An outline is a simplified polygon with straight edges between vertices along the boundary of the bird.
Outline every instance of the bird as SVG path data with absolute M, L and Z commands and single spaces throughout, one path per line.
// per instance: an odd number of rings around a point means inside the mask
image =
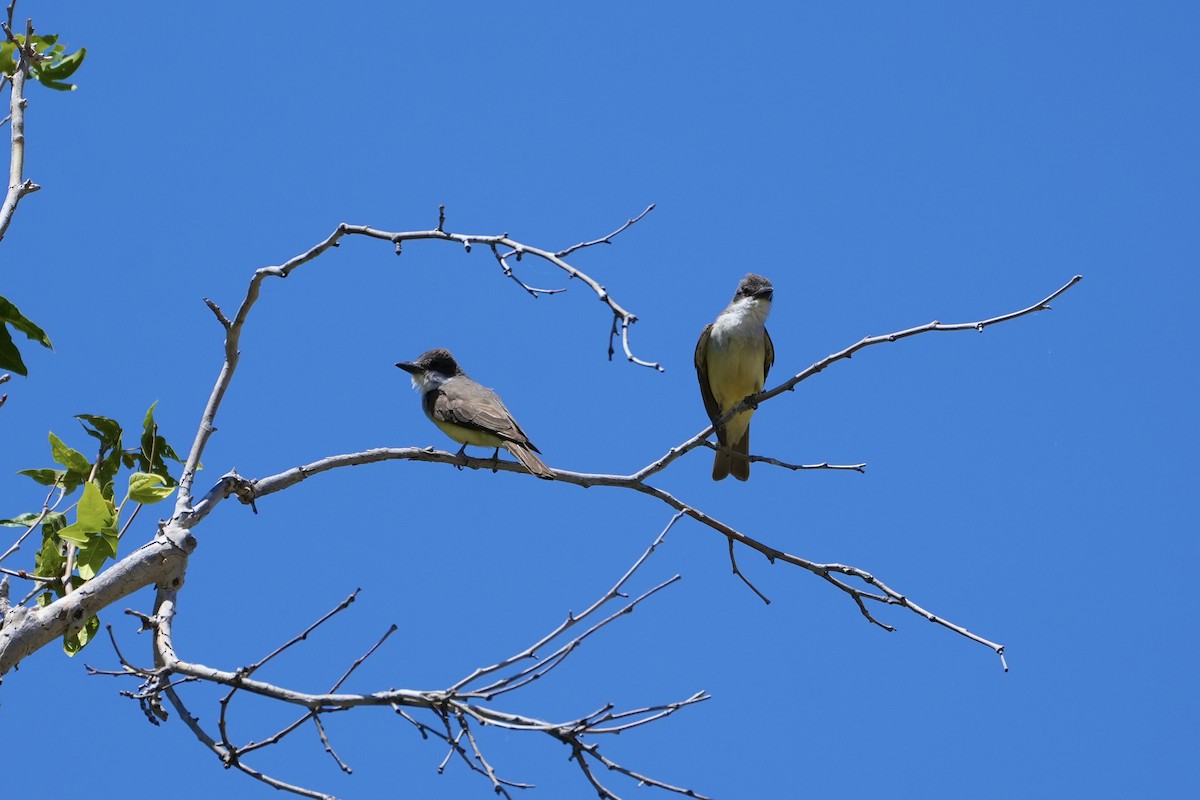
M 765 326 L 773 298 L 773 286 L 767 278 L 750 272 L 740 281 L 729 305 L 702 331 L 695 350 L 694 360 L 705 409 L 716 431 L 719 446 L 714 459 L 712 478 L 717 482 L 731 474 L 740 481 L 747 481 L 750 471 L 749 448 L 749 426 L 754 409 L 739 412 L 722 425 L 716 424 L 726 412 L 750 396 L 761 392 L 774 359 L 774 346 Z
M 442 347 L 426 351 L 412 362 L 399 362 L 394 365 L 410 374 L 413 386 L 421 393 L 421 403 L 425 414 L 442 432 L 462 446 L 457 454 L 465 459 L 465 447 L 470 445 L 496 448 L 493 459 L 497 459 L 499 448 L 504 447 L 532 474 L 543 479 L 554 480 L 554 473 L 534 453 L 541 453 L 520 427 L 496 393 L 467 376 L 451 353 Z

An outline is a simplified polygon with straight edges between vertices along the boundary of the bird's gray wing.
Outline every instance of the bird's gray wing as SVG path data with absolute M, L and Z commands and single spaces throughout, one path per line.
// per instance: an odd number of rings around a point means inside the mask
M 764 388 L 766 378 L 773 364 L 775 357 L 773 343 L 769 334 L 764 327 L 765 345 L 765 359 L 763 376 L 764 382 Z
M 536 452 L 540 452 L 520 427 L 494 391 L 471 380 L 458 377 L 446 382 L 436 391 L 426 393 L 427 410 L 434 419 L 488 432 L 503 439 L 523 444 Z
M 706 411 L 711 422 L 715 424 L 722 414 L 710 387 L 706 355 L 712 325 L 711 323 L 704 328 L 701 334 L 696 347 L 694 357 L 694 362 Z

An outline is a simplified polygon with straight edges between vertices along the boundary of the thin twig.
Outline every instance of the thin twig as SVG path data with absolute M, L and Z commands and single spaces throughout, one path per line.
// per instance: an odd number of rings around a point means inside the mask
M 228 766 L 237 769 L 247 775 L 273 788 L 316 800 L 337 800 L 334 796 L 284 782 L 250 767 L 239 760 L 228 761 L 228 752 L 207 734 L 199 724 L 199 720 L 191 715 L 172 686 L 163 691 L 176 710 L 180 717 L 200 742 L 207 747 Z
M 225 329 L 228 330 L 232 324 L 224 314 L 218 304 L 206 297 L 202 300 L 214 314 Z
M 651 211 L 655 209 L 655 204 L 651 203 L 639 214 L 635 217 L 628 220 L 616 230 L 604 237 L 590 241 L 582 242 L 555 253 L 555 257 L 564 258 L 579 250 L 601 244 L 612 244 L 612 239 L 641 220 Z
M 14 543 L 0 557 L 0 563 L 20 550 L 20 546 L 31 533 L 40 526 L 42 522 L 50 512 L 55 510 L 65 497 L 65 492 L 61 492 L 57 501 L 51 507 L 50 500 L 56 490 L 60 490 L 61 477 L 50 487 L 42 507 L 40 513 Z
M 539 663 L 496 681 L 488 686 L 460 692 L 462 697 L 481 697 L 487 699 L 518 689 L 531 682 L 540 678 L 564 661 L 566 657 L 597 631 L 634 610 L 636 606 L 660 591 L 681 580 L 681 576 L 676 574 L 641 594 L 613 613 L 597 622 L 573 639 L 565 643 Z
M 769 605 L 772 601 L 754 585 L 745 575 L 740 569 L 737 563 L 735 553 L 734 540 L 732 537 L 728 539 L 728 548 L 729 556 L 733 573 L 739 577 L 765 604 Z
M 353 592 L 332 609 L 299 634 L 269 653 L 258 661 L 246 666 L 243 671 L 249 675 L 296 644 L 304 640 L 320 626 L 354 603 L 361 589 L 356 588 Z
M 325 622 L 351 605 L 361 590 L 356 588 L 353 593 L 332 610 L 319 619 L 300 634 L 272 652 L 258 662 L 245 668 L 246 674 L 250 674 L 298 642 L 306 640 L 308 635 Z M 310 710 L 296 720 L 265 739 L 247 744 L 237 749 L 238 754 L 245 754 L 279 742 L 310 719 L 315 719 L 316 711 Z M 333 685 L 329 692 L 335 692 L 357 667 L 363 663 L 397 628 L 393 625 L 376 644 L 371 647 L 366 654 L 357 659 Z
M 508 262 L 508 257 L 516 256 L 520 261 L 521 251 L 515 250 L 502 254 L 496 245 L 492 245 L 491 250 L 501 267 L 503 274 L 518 284 L 522 289 L 535 298 L 541 295 L 552 295 L 565 292 L 566 288 L 554 289 L 545 289 L 530 286 L 517 278 L 514 271 Z
M 484 756 L 463 714 L 459 712 L 456 716 L 461 729 L 465 734 L 470 745 L 476 762 L 480 765 L 491 782 L 495 793 L 500 794 L 507 798 L 512 798 L 506 788 L 506 782 L 498 777 L 490 763 Z
M 312 719 L 318 731 L 320 740 L 326 751 L 345 774 L 352 774 L 353 771 L 337 754 L 330 743 L 324 726 L 320 719 L 319 714 L 313 713 Z
M 0 568 L 0 574 L 2 574 L 34 582 L 51 583 L 55 583 L 62 579 L 57 576 L 40 576 L 32 574 L 24 570 L 15 570 L 7 568 Z
M 666 535 L 683 514 L 676 513 L 651 544 L 616 582 L 613 586 L 581 614 L 577 615 L 569 613 L 566 619 L 552 631 L 524 650 L 492 666 L 478 669 L 451 686 L 448 691 L 457 692 L 486 676 L 499 672 L 518 662 L 537 657 L 537 652 L 572 628 L 580 624 L 612 599 L 621 596 L 621 590 L 664 540 Z

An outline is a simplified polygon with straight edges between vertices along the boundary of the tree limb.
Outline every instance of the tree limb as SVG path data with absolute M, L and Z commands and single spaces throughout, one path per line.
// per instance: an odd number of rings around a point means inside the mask
M 12 609 L 0 630 L 0 676 L 6 674 L 24 658 L 59 637 L 79 630 L 92 616 L 140 589 L 152 585 L 180 585 L 187 558 L 196 547 L 196 540 L 185 527 L 169 524 L 157 537 L 120 560 L 69 594 L 41 607 Z M 22 613 L 19 619 L 12 617 L 18 609 Z
M 661 365 L 634 357 L 628 343 L 628 327 L 637 320 L 636 316 L 618 303 L 599 282 L 566 262 L 560 253 L 569 252 L 609 240 L 645 216 L 652 206 L 603 239 L 580 244 L 559 253 L 525 244 L 510 238 L 508 234 L 492 235 L 448 233 L 444 230 L 445 216 L 444 205 L 439 210 L 438 228 L 423 231 L 389 232 L 362 225 L 340 224 L 327 238 L 281 265 L 260 268 L 253 274 L 245 296 L 232 320 L 227 318 L 216 303 L 206 297 L 205 302 L 226 331 L 224 362 L 204 410 L 199 428 L 180 479 L 175 515 L 190 511 L 192 503 L 192 488 L 196 471 L 209 438 L 215 430 L 214 424 L 220 405 L 238 365 L 240 336 L 252 308 L 259 298 L 263 281 L 269 277 L 286 278 L 295 270 L 320 256 L 331 248 L 337 247 L 344 236 L 356 235 L 393 242 L 398 255 L 404 241 L 435 240 L 460 243 L 469 254 L 474 244 L 491 248 L 505 273 L 532 295 L 555 293 L 562 290 L 537 290 L 516 279 L 507 263 L 507 257 L 514 256 L 519 260 L 525 253 L 547 261 L 567 273 L 568 277 L 584 282 L 613 313 L 614 331 L 620 321 L 623 347 L 630 362 L 662 370 Z M 499 248 L 506 248 L 511 252 L 501 255 Z
M 570 746 L 587 778 L 605 797 L 617 797 L 600 783 L 588 765 L 589 760 L 636 781 L 690 797 L 702 798 L 696 792 L 649 778 L 602 755 L 592 737 L 619 734 L 660 720 L 709 697 L 702 691 L 678 702 L 614 712 L 611 703 L 588 715 L 564 722 L 554 722 L 481 704 L 480 700 L 529 684 L 531 669 L 508 670 L 526 659 L 541 662 L 536 670 L 543 675 L 580 647 L 592 633 L 628 615 L 641 602 L 678 579 L 678 575 L 640 594 L 585 630 L 574 634 L 570 631 L 609 604 L 627 597 L 621 590 L 661 544 L 680 515 L 676 514 L 654 541 L 612 588 L 579 616 L 572 615 L 547 636 L 521 652 L 490 667 L 478 669 L 446 690 L 393 689 L 357 694 L 339 691 L 346 678 L 397 629 L 393 626 L 323 694 L 311 694 L 252 679 L 255 669 L 304 639 L 319 626 L 350 606 L 354 595 L 266 657 L 232 672 L 182 660 L 177 656 L 173 624 L 178 611 L 178 591 L 174 586 L 160 587 L 154 616 L 136 614 L 154 633 L 154 667 L 144 668 L 131 663 L 117 650 L 123 670 L 107 674 L 142 678 L 144 682 L 136 697 L 144 704 L 162 693 L 198 739 L 224 763 L 274 787 L 309 797 L 327 797 L 318 791 L 292 785 L 264 774 L 244 763 L 247 753 L 278 743 L 307 720 L 312 720 L 322 744 L 342 771 L 350 769 L 335 752 L 320 718 L 322 714 L 368 706 L 389 706 L 427 736 L 431 734 L 449 744 L 472 770 L 486 776 L 496 793 L 509 796 L 508 789 L 532 786 L 499 777 L 487 758 L 474 726 L 546 734 Z M 301 718 L 265 740 L 239 746 L 230 741 L 225 722 L 232 697 L 241 691 L 304 707 Z M 220 702 L 219 739 L 205 730 L 180 697 L 171 676 L 229 686 L 230 691 Z M 444 732 L 416 720 L 410 712 L 430 712 L 438 719 Z M 551 656 L 540 659 L 536 650 L 566 638 Z M 472 689 L 472 684 L 486 678 L 489 686 Z
M 10 173 L 7 191 L 3 201 L 0 205 L 0 240 L 4 237 L 20 200 L 25 196 L 40 189 L 38 184 L 24 178 L 25 138 L 25 110 L 27 102 L 24 96 L 24 88 L 32 59 L 35 55 L 32 42 L 33 27 L 32 21 L 28 19 L 26 37 L 23 45 L 17 40 L 12 31 L 13 15 L 15 4 L 15 0 L 7 7 L 7 23 L 3 26 L 7 39 L 16 45 L 18 60 L 10 80 L 11 84 L 9 110 L 9 118 L 11 125 L 11 142 Z
M 1003 645 L 987 639 L 920 606 L 861 568 L 835 563 L 817 563 L 777 549 L 759 539 L 750 536 L 645 481 L 691 450 L 703 445 L 715 429 L 711 426 L 641 469 L 629 475 L 593 474 L 553 469 L 556 480 L 585 487 L 600 486 L 631 489 L 653 497 L 726 537 L 729 543 L 733 571 L 765 602 L 769 602 L 738 567 L 732 549 L 735 542 L 762 554 L 771 562 L 780 561 L 810 571 L 850 597 L 868 621 L 889 632 L 895 629 L 875 618 L 864 601 L 888 605 L 897 605 L 993 650 L 1000 658 L 1002 667 L 1007 670 Z M 462 456 L 429 448 L 382 448 L 330 457 L 252 482 L 242 479 L 241 492 L 257 499 L 292 486 L 311 476 L 333 469 L 389 460 L 431 461 L 467 467 L 525 473 L 518 463 Z M 726 415 L 770 400 L 861 349 L 931 331 L 982 330 L 989 326 L 1050 308 L 1048 304 L 1082 279 L 1076 276 L 1045 299 L 1026 308 L 976 322 L 945 324 L 937 322 L 876 337 L 868 337 L 819 361 L 774 388 L 744 402 Z M 217 502 L 234 492 L 230 486 L 211 493 L 191 512 L 199 517 L 207 514 Z M 866 589 L 846 583 L 839 575 L 855 578 L 870 587 Z M 861 471 L 862 465 L 838 465 L 834 468 L 826 464 L 813 466 Z M 761 457 L 754 457 L 790 469 L 806 468 Z
M 391 460 L 427 461 L 525 474 L 518 464 L 467 457 L 427 448 L 380 448 L 372 450 L 330 457 L 252 482 L 232 472 L 221 478 L 195 507 L 181 501 L 171 522 L 162 528 L 157 538 L 89 581 L 83 588 L 38 609 L 12 608 L 9 613 L 23 619 L 8 619 L 0 632 L 0 677 L 28 655 L 87 619 L 99 610 L 142 587 L 173 579 L 181 580 L 187 556 L 196 545 L 188 530 L 199 522 L 223 499 L 236 494 L 245 503 L 292 486 L 311 476 L 332 469 Z M 899 606 L 995 651 L 1004 664 L 1004 647 L 926 609 L 861 568 L 836 563 L 822 564 L 785 552 L 740 531 L 645 481 L 687 452 L 701 445 L 714 428 L 710 427 L 630 475 L 589 474 L 554 469 L 557 481 L 585 487 L 602 486 L 631 489 L 655 498 L 734 542 L 758 552 L 772 562 L 781 561 L 811 572 L 852 598 L 866 619 L 886 630 L 892 629 L 872 616 L 865 602 Z M 863 348 L 931 331 L 977 330 L 1049 308 L 1049 303 L 1082 279 L 1077 276 L 1040 302 L 1021 310 L 979 321 L 946 325 L 936 322 L 890 334 L 866 338 L 813 364 L 777 387 L 748 400 L 762 404 Z M 242 306 L 231 326 L 234 359 L 230 362 L 230 338 L 226 343 L 227 360 L 204 418 L 209 424 L 232 375 L 232 364 L 236 363 L 236 337 L 258 292 L 258 285 L 269 270 L 288 272 L 332 246 L 333 237 L 281 267 L 257 271 Z M 203 425 L 188 462 L 194 468 L 210 430 Z M 865 589 L 854 586 L 837 576 L 853 577 L 870 587 Z

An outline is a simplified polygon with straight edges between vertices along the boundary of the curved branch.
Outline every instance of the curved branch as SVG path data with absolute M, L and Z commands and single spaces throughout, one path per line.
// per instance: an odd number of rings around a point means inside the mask
M 590 474 L 554 469 L 555 480 L 585 487 L 602 486 L 631 489 L 655 498 L 728 538 L 733 571 L 765 602 L 769 602 L 739 568 L 731 548 L 735 542 L 762 554 L 770 562 L 781 561 L 813 573 L 850 597 L 868 621 L 890 632 L 895 629 L 873 617 L 867 602 L 900 606 L 932 622 L 991 649 L 1000 657 L 1003 668 L 1007 671 L 1003 645 L 989 640 L 920 606 L 861 568 L 836 563 L 822 564 L 775 548 L 740 531 L 665 491 L 644 482 L 686 453 L 702 445 L 713 446 L 705 440 L 714 431 L 711 426 L 631 475 Z M 200 518 L 225 497 L 237 493 L 245 503 L 287 488 L 319 473 L 338 468 L 390 460 L 430 461 L 495 471 L 525 472 L 517 463 L 462 456 L 428 448 L 381 448 L 362 452 L 333 456 L 255 481 L 238 477 L 234 482 L 227 475 L 192 512 Z M 853 353 L 866 347 L 932 331 L 976 330 L 1050 308 L 1049 303 L 1083 279 L 1078 275 L 1048 297 L 1024 309 L 975 322 L 943 324 L 936 321 L 918 327 L 864 339 L 820 361 L 776 387 L 742 403 L 727 415 L 774 398 L 838 360 L 850 358 Z M 791 469 L 824 468 L 862 471 L 863 465 L 793 465 L 760 456 L 754 458 Z M 851 577 L 867 585 L 868 589 L 856 587 L 837 576 Z
M 525 474 L 517 463 L 459 456 L 430 448 L 383 448 L 357 453 L 334 456 L 253 482 L 232 472 L 222 477 L 193 509 L 190 498 L 177 504 L 176 515 L 156 539 L 88 582 L 85 591 L 72 593 L 40 609 L 13 608 L 0 631 L 0 677 L 26 656 L 89 618 L 96 611 L 145 586 L 166 581 L 172 573 L 180 574 L 195 543 L 188 531 L 225 498 L 235 494 L 245 503 L 289 487 L 311 476 L 332 469 L 389 460 L 427 461 Z M 892 630 L 872 616 L 866 602 L 899 606 L 995 651 L 1004 665 L 1004 646 L 986 639 L 926 609 L 860 568 L 839 564 L 823 564 L 781 551 L 741 532 L 644 481 L 702 443 L 713 430 L 711 426 L 631 475 L 603 475 L 554 470 L 557 481 L 583 486 L 607 486 L 631 489 L 652 496 L 739 544 L 756 551 L 772 562 L 780 560 L 811 572 L 847 594 L 871 623 Z M 1079 275 L 1046 298 L 1024 309 L 977 322 L 944 325 L 936 322 L 886 335 L 866 338 L 821 360 L 777 387 L 747 401 L 763 403 L 863 348 L 931 331 L 976 330 L 1049 308 L 1049 303 L 1082 280 Z M 227 360 L 204 417 L 209 425 L 236 363 L 236 337 L 258 293 L 262 279 L 269 274 L 283 275 L 334 245 L 340 230 L 306 253 L 281 266 L 257 271 L 242 305 L 230 326 L 230 338 L 226 341 Z M 189 485 L 210 429 L 203 424 L 189 460 Z M 837 576 L 854 577 L 875 591 L 854 587 Z
M 557 482 L 585 487 L 606 487 L 630 489 L 651 496 L 731 540 L 760 553 L 771 562 L 780 561 L 805 569 L 835 586 L 855 600 L 869 620 L 890 631 L 891 627 L 877 623 L 862 603 L 863 599 L 887 605 L 899 605 L 939 625 L 990 648 L 1003 658 L 1004 647 L 923 608 L 881 582 L 865 569 L 834 563 L 824 565 L 775 548 L 732 527 L 664 490 L 643 482 L 642 471 L 629 475 L 583 473 L 551 468 Z M 426 448 L 378 448 L 372 450 L 329 457 L 254 481 L 241 478 L 243 489 L 250 486 L 255 500 L 286 489 L 316 475 L 335 469 L 393 460 L 434 462 L 474 469 L 528 474 L 519 463 L 467 456 Z M 210 492 L 203 503 L 197 505 L 194 515 L 207 515 L 223 498 L 238 493 L 225 486 L 219 491 Z M 871 593 L 854 587 L 836 578 L 835 574 L 850 575 L 879 590 L 882 594 Z
M 504 247 L 511 251 L 503 255 L 502 266 L 507 267 L 506 260 L 511 255 L 519 260 L 525 255 L 531 255 L 549 262 L 567 274 L 568 278 L 581 280 L 594 292 L 599 300 L 607 305 L 613 314 L 615 324 L 619 323 L 623 330 L 637 321 L 638 317 L 615 301 L 602 284 L 571 265 L 558 253 L 519 242 L 509 237 L 507 233 L 499 235 L 449 234 L 441 228 L 423 231 L 391 232 L 375 229 L 368 226 L 341 225 L 338 229 L 346 234 L 359 235 L 394 242 L 399 253 L 401 243 L 405 241 L 422 240 L 439 240 L 457 242 L 469 253 L 474 245 L 482 245 L 492 248 Z M 631 362 L 663 371 L 660 364 L 635 358 L 630 351 L 626 342 L 626 356 Z M 653 206 L 652 204 L 645 212 L 605 238 L 610 239 L 644 216 Z M 569 248 L 567 252 L 572 252 L 581 248 L 605 241 L 603 239 Z M 534 290 L 522 283 L 523 288 L 532 293 L 553 293 L 553 290 Z M 497 259 L 502 257 L 497 251 Z
M 214 422 L 221 403 L 237 368 L 241 333 L 250 312 L 260 295 L 262 283 L 268 277 L 286 278 L 296 269 L 315 259 L 333 247 L 337 247 L 344 236 L 355 235 L 392 242 L 398 255 L 403 241 L 436 240 L 460 243 L 469 254 L 473 245 L 483 245 L 492 249 L 505 274 L 534 296 L 562 291 L 535 289 L 515 278 L 507 262 L 511 255 L 520 260 L 525 253 L 547 261 L 567 273 L 568 277 L 584 282 L 613 313 L 615 331 L 618 321 L 622 329 L 622 339 L 627 359 L 634 363 L 662 370 L 660 365 L 634 357 L 628 344 L 627 329 L 638 317 L 615 301 L 601 284 L 564 260 L 563 255 L 594 244 L 605 243 L 642 218 L 652 209 L 652 205 L 639 215 L 603 239 L 582 243 L 564 251 L 554 252 L 522 243 L 509 237 L 507 233 L 498 235 L 446 233 L 444 206 L 439 209 L 439 226 L 432 230 L 396 232 L 382 231 L 369 226 L 341 224 L 323 241 L 279 266 L 264 267 L 255 271 L 240 306 L 232 319 L 227 318 L 216 303 L 206 297 L 205 302 L 214 313 L 226 332 L 224 362 L 209 398 L 180 479 L 175 511 L 176 517 L 192 509 L 192 489 L 197 469 L 208 440 L 215 431 Z M 510 252 L 501 255 L 499 248 L 507 248 Z

